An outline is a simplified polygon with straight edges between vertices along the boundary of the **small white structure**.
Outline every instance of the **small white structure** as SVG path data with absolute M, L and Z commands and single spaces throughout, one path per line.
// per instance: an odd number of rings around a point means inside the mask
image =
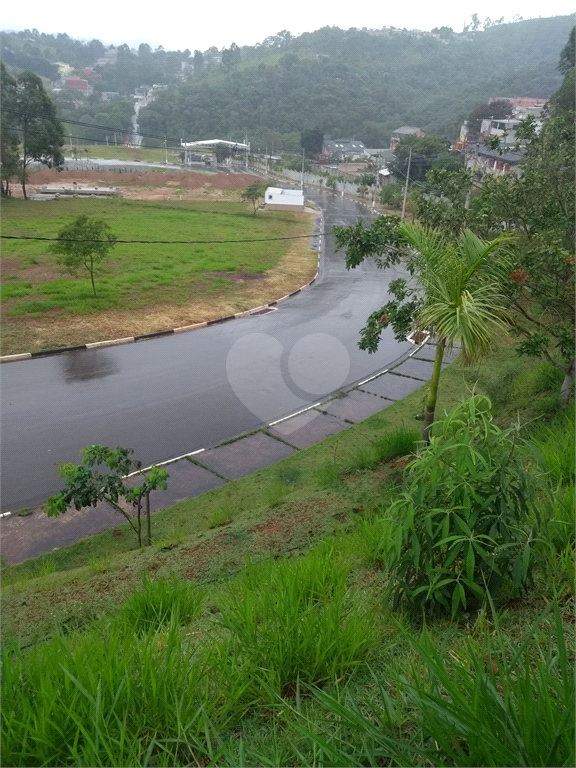
M 300 189 L 290 189 L 271 187 L 267 187 L 265 195 L 265 206 L 267 210 L 304 211 L 304 192 Z

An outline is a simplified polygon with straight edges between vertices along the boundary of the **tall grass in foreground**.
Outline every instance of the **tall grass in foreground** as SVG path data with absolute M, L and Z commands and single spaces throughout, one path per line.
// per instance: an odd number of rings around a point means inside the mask
M 505 640 L 496 622 L 496 638 L 487 633 L 483 645 L 469 643 L 466 653 L 452 660 L 441 654 L 431 636 L 425 630 L 420 640 L 406 632 L 405 639 L 416 651 L 422 670 L 413 669 L 410 679 L 396 677 L 393 681 L 394 690 L 378 681 L 381 704 L 368 713 L 362 703 L 317 690 L 313 693 L 329 719 L 338 723 L 340 728 L 327 739 L 302 717 L 297 729 L 315 755 L 315 765 L 346 766 L 421 766 L 574 766 L 574 670 L 568 659 L 559 610 L 555 605 L 552 637 L 540 639 L 536 631 L 545 614 L 539 618 L 520 647 L 514 648 Z M 310 753 L 298 755 L 299 759 L 310 759 Z
M 171 766 L 191 764 L 196 755 L 209 756 L 212 748 L 203 736 L 203 706 L 219 722 L 207 699 L 203 685 L 205 670 L 175 630 L 163 634 L 150 632 L 140 639 L 113 630 L 102 635 L 93 630 L 86 634 L 67 638 L 61 636 L 24 652 L 14 647 L 4 646 L 2 650 L 2 766 Z
M 552 482 L 559 483 L 575 482 L 575 421 L 574 402 L 568 409 L 557 413 L 550 422 L 537 428 L 532 435 L 532 439 L 538 446 L 541 451 L 544 467 Z
M 269 561 L 259 566 L 249 565 L 245 577 L 236 583 L 222 606 L 221 633 L 215 644 L 215 667 L 221 671 L 221 686 L 230 698 L 242 691 L 246 702 L 267 702 L 272 692 L 288 698 L 294 697 L 299 681 L 320 684 L 338 679 L 358 666 L 378 641 L 378 626 L 376 622 L 374 601 L 356 600 L 345 584 L 352 565 L 328 546 L 323 546 L 301 561 Z
M 134 632 L 144 632 L 171 624 L 178 625 L 198 615 L 202 609 L 205 591 L 188 582 L 179 580 L 176 576 L 170 581 L 160 579 L 153 582 L 145 574 L 142 578 L 143 589 L 134 592 L 122 605 L 119 616 L 120 620 Z

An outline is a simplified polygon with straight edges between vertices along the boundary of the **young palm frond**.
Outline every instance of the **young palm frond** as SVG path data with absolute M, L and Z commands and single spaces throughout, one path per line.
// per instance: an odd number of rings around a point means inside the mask
M 423 426 L 423 440 L 428 441 L 433 420 L 444 349 L 453 347 L 457 342 L 461 345 L 466 363 L 473 363 L 491 349 L 496 338 L 505 332 L 509 322 L 506 310 L 507 300 L 500 290 L 501 277 L 510 270 L 507 248 L 510 235 L 504 235 L 487 244 L 469 230 L 465 231 L 457 244 L 450 243 L 440 232 L 411 225 L 400 225 L 401 237 L 415 249 L 412 261 L 412 272 L 417 276 L 423 291 L 423 304 L 418 316 L 418 327 L 431 331 L 437 337 L 437 350 Z

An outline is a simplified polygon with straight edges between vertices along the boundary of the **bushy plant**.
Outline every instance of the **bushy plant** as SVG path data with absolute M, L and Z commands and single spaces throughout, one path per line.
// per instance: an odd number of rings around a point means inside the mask
M 416 609 L 449 611 L 453 618 L 463 609 L 482 602 L 488 590 L 494 590 L 507 579 L 519 590 L 530 578 L 532 559 L 531 539 L 524 528 L 534 488 L 519 448 L 525 441 L 520 438 L 518 425 L 502 430 L 493 423 L 489 398 L 477 395 L 455 407 L 437 427 L 437 432 L 430 444 L 406 470 L 405 489 L 390 510 L 390 525 L 385 560 L 390 581 L 388 591 L 397 606 L 403 600 Z
M 376 446 L 378 454 L 379 460 L 383 462 L 388 462 L 397 457 L 407 456 L 415 451 L 420 440 L 420 436 L 417 430 L 403 426 L 395 429 L 379 438 Z

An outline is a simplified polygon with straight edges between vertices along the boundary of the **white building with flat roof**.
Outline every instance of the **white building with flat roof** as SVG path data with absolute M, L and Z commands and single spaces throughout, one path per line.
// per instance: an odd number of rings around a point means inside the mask
M 304 211 L 304 192 L 300 189 L 291 189 L 268 187 L 265 194 L 265 206 L 267 210 L 277 210 L 300 211 Z

